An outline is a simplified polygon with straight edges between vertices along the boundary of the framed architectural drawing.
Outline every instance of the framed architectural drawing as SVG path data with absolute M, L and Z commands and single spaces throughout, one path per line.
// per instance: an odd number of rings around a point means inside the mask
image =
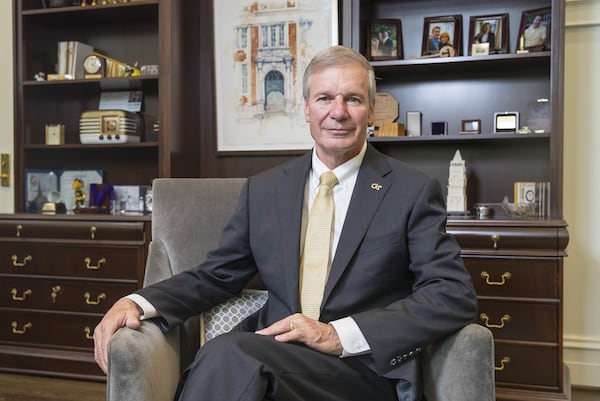
M 311 149 L 313 142 L 303 113 L 302 77 L 307 64 L 316 53 L 338 42 L 338 22 L 337 0 L 307 0 L 303 2 L 232 0 L 226 2 L 214 0 L 216 96 L 217 124 L 217 147 L 219 152 L 282 151 Z

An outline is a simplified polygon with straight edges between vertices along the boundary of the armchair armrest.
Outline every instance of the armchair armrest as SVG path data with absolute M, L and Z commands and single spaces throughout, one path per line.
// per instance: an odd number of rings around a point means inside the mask
M 429 401 L 451 401 L 455 400 L 468 401 L 495 401 L 494 346 L 492 332 L 488 328 L 472 323 L 457 332 L 443 339 L 429 347 L 423 360 L 424 391 Z
M 113 337 L 109 343 L 109 347 L 107 401 L 168 401 L 172 400 L 180 376 L 179 333 L 177 329 L 172 330 L 168 333 L 163 333 L 156 324 L 148 321 L 143 321 L 140 330 L 125 328 L 120 329 Z

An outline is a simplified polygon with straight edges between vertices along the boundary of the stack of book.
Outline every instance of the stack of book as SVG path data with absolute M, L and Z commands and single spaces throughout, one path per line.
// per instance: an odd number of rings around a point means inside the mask
M 92 54 L 94 50 L 93 46 L 77 41 L 60 41 L 57 45 L 57 55 L 56 74 L 49 74 L 47 79 L 51 80 L 54 79 L 58 80 L 63 79 L 84 79 L 83 59 Z
M 136 65 L 132 66 L 124 62 L 115 59 L 94 51 L 94 47 L 88 44 L 77 41 L 60 41 L 57 45 L 57 53 L 56 74 L 48 74 L 48 80 L 81 79 L 85 79 L 84 62 L 85 58 L 93 54 L 104 59 L 104 68 L 103 77 L 113 77 L 136 76 L 141 74 L 140 70 Z

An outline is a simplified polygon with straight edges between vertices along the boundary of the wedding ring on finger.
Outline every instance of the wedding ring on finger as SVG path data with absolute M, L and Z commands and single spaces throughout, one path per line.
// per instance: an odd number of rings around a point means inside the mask
M 295 327 L 294 323 L 292 322 L 290 322 L 289 325 L 289 331 L 293 331 Z

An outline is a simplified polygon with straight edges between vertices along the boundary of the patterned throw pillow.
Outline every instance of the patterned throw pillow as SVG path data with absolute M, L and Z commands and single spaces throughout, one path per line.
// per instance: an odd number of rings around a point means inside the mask
M 200 335 L 201 345 L 219 335 L 230 331 L 248 316 L 260 309 L 264 304 L 268 297 L 267 291 L 261 290 L 245 289 L 238 295 L 200 315 Z

